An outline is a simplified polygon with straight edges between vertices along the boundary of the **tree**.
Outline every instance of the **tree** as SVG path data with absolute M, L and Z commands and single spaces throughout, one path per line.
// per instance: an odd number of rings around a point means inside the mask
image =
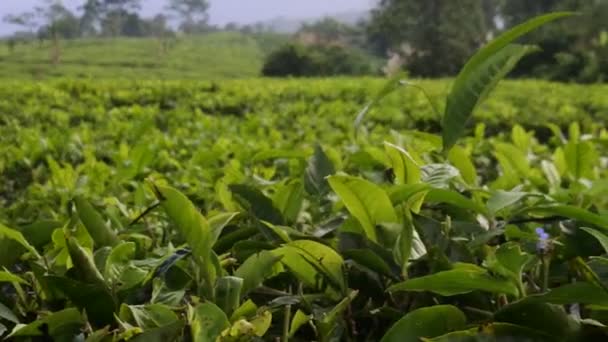
M 140 4 L 141 0 L 101 0 L 100 4 L 101 22 L 102 34 L 113 36 L 126 35 L 130 35 L 135 36 L 140 35 L 141 29 L 141 23 L 136 12 L 141 8 Z
M 45 0 L 45 6 L 40 6 L 36 8 L 37 16 L 41 19 L 44 24 L 38 29 L 38 35 L 40 39 L 49 39 L 64 38 L 69 39 L 76 38 L 79 34 L 80 29 L 79 20 L 74 13 L 64 6 L 60 0 Z
M 291 43 L 283 46 L 269 54 L 265 61 L 262 71 L 263 76 L 276 77 L 285 77 L 289 76 L 300 77 L 323 76 L 352 75 L 368 75 L 372 73 L 370 62 L 367 57 L 358 51 L 341 46 L 309 45 L 308 46 L 297 43 Z
M 36 14 L 35 12 L 25 12 L 18 15 L 10 14 L 4 16 L 3 21 L 10 24 L 24 27 L 33 35 L 38 25 Z
M 487 24 L 488 16 L 484 11 L 483 0 L 462 0 L 458 1 L 448 0 L 381 0 L 378 8 L 373 11 L 371 21 L 368 26 L 368 35 L 370 43 L 374 45 L 376 52 L 384 54 L 390 51 L 398 51 L 404 55 L 406 66 L 412 74 L 432 77 L 454 75 L 459 70 L 470 55 L 486 41 L 489 30 Z
M 169 0 L 169 4 L 166 9 L 175 14 L 180 20 L 180 30 L 183 32 L 188 34 L 207 31 L 209 16 L 208 14 L 209 4 L 207 0 Z
M 80 19 L 80 32 L 82 36 L 95 35 L 97 32 L 97 27 L 99 24 L 101 17 L 102 8 L 102 4 L 101 0 L 86 0 L 84 4 L 79 8 L 83 13 Z
M 513 72 L 513 76 L 538 77 L 564 81 L 594 82 L 608 79 L 608 49 L 602 42 L 601 36 L 606 34 L 606 24 L 608 20 L 608 0 L 544 0 L 540 1 L 508 0 L 501 3 L 499 7 L 499 13 L 507 26 L 513 26 L 529 18 L 546 12 L 567 10 L 579 12 L 583 15 L 545 27 L 527 36 L 522 42 L 537 45 L 541 48 L 541 52 L 525 57 Z

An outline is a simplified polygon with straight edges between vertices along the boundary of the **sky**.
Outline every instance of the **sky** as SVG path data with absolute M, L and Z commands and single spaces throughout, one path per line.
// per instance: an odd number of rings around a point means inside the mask
M 281 17 L 285 18 L 302 19 L 355 10 L 364 10 L 372 7 L 374 0 L 210 0 L 211 6 L 210 11 L 211 23 L 222 25 L 229 22 L 235 22 L 243 24 L 273 19 Z M 7 14 L 24 12 L 30 10 L 43 0 L 0 0 L 0 19 Z M 168 0 L 142 0 L 143 14 L 150 15 L 160 12 Z M 16 28 L 0 21 L 0 36 L 12 33 Z M 76 8 L 84 0 L 63 0 L 64 4 L 71 8 Z

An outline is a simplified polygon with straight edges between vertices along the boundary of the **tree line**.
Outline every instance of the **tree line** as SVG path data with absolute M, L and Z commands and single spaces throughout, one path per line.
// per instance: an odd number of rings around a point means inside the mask
M 331 46 L 333 56 L 337 46 L 354 51 L 365 51 L 372 57 L 390 59 L 383 71 L 393 72 L 403 69 L 415 77 L 453 77 L 475 51 L 503 31 L 540 14 L 559 11 L 575 11 L 581 15 L 546 27 L 526 37 L 521 43 L 540 46 L 540 51 L 524 58 L 512 75 L 521 77 L 540 78 L 562 81 L 591 82 L 602 82 L 608 80 L 608 0 L 384 0 L 380 0 L 368 19 L 351 28 L 327 18 L 311 25 L 304 25 L 296 37 L 306 37 L 304 46 L 289 45 L 270 56 L 267 64 L 268 75 L 317 76 L 316 70 L 329 70 L 327 66 L 311 68 L 302 66 L 318 65 L 320 60 L 332 62 L 335 58 L 318 58 L 318 44 Z M 339 68 L 359 73 L 365 69 L 360 67 L 361 58 L 343 58 L 344 55 L 357 55 L 340 51 L 340 60 L 354 63 L 352 68 Z
M 204 32 L 210 29 L 208 12 L 209 4 L 207 0 L 166 0 L 165 11 L 149 18 L 144 18 L 140 13 L 142 0 L 84 0 L 78 8 L 78 13 L 67 8 L 60 0 L 43 0 L 41 4 L 32 10 L 23 13 L 6 15 L 3 20 L 7 22 L 24 28 L 17 36 L 33 36 L 43 39 L 55 37 L 70 39 L 80 37 L 103 36 L 109 37 L 126 36 L 133 37 L 156 36 L 174 32 L 169 22 L 177 22 L 179 31 L 186 33 Z

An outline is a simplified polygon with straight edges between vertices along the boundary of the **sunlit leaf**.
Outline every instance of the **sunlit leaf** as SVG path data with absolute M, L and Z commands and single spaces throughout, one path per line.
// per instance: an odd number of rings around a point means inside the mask
M 205 285 L 207 297 L 213 298 L 212 291 L 217 275 L 217 270 L 212 259 L 214 240 L 214 236 L 207 220 L 195 207 L 189 199 L 177 190 L 169 187 L 156 187 L 163 207 L 179 232 L 180 232 L 192 249 L 192 253 L 196 261 L 201 268 Z
M 421 174 L 420 167 L 410 154 L 405 149 L 387 142 L 384 143 L 386 152 L 390 159 L 396 179 L 396 184 L 413 184 L 421 182 Z
M 199 305 L 193 309 L 191 325 L 191 335 L 194 342 L 215 342 L 222 332 L 230 326 L 227 316 L 220 308 L 213 304 L 208 302 Z
M 235 271 L 234 276 L 239 277 L 243 279 L 243 287 L 241 293 L 242 296 L 246 296 L 249 292 L 262 284 L 264 280 L 265 280 L 274 273 L 274 265 L 281 260 L 282 256 L 267 251 L 263 251 L 250 257 Z
M 517 295 L 518 291 L 516 286 L 508 280 L 497 278 L 492 276 L 486 271 L 477 267 L 469 267 L 465 268 L 459 268 L 430 275 L 411 279 L 401 283 L 393 285 L 388 289 L 392 292 L 403 291 L 427 291 L 436 293 L 445 296 L 452 296 L 467 293 L 478 290 L 495 293 L 500 293 L 513 295 Z
M 376 229 L 376 225 L 382 223 L 394 223 L 398 222 L 397 216 L 389 198 L 387 194 L 383 189 L 368 181 L 354 177 L 341 175 L 329 177 L 329 183 L 332 188 L 338 195 L 351 214 L 359 221 L 365 232 L 367 237 L 374 242 L 378 242 L 378 235 Z

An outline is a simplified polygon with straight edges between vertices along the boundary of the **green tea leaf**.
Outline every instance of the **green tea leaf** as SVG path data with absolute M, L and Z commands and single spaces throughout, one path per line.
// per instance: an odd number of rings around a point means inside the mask
M 580 330 L 580 324 L 567 314 L 561 306 L 539 302 L 534 300 L 525 299 L 520 301 L 512 303 L 500 309 L 494 316 L 495 321 L 500 322 L 513 324 L 525 327 L 542 332 L 555 338 L 561 340 L 569 340 L 575 337 Z
M 406 207 L 411 211 L 415 213 L 419 213 L 422 205 L 428 192 L 432 188 L 427 184 L 421 183 L 419 184 L 414 184 L 402 185 L 394 187 L 391 192 L 390 195 L 391 202 L 396 206 L 404 203 Z
M 568 218 L 573 219 L 593 225 L 608 231 L 608 217 L 599 215 L 578 207 L 568 205 L 556 204 L 550 205 L 540 205 L 529 208 L 527 211 L 538 214 L 544 214 L 562 216 Z
M 27 282 L 20 277 L 11 273 L 7 271 L 0 271 L 0 283 L 5 282 L 17 283 L 27 285 Z
M 477 180 L 478 177 L 476 169 L 471 159 L 471 157 L 468 151 L 462 147 L 458 146 L 454 146 L 450 151 L 448 155 L 448 159 L 452 165 L 456 167 L 459 170 L 462 177 L 467 184 L 473 186 L 477 185 L 478 181 Z
M 437 163 L 435 164 L 429 164 L 425 165 L 421 168 L 422 174 L 422 180 L 433 188 L 442 189 L 449 189 L 453 181 L 461 175 L 458 169 L 451 165 L 443 163 Z
M 179 320 L 168 325 L 144 331 L 144 332 L 129 340 L 131 342 L 157 342 L 174 341 L 179 336 L 182 331 L 184 327 L 183 321 Z
M 315 147 L 314 155 L 309 159 L 308 166 L 306 169 L 304 179 L 304 185 L 307 192 L 312 195 L 321 196 L 325 195 L 329 190 L 328 184 L 326 178 L 334 174 L 335 170 L 334 166 L 323 150 L 321 146 L 317 144 Z
M 69 254 L 80 281 L 101 286 L 106 286 L 105 280 L 95 264 L 92 255 L 79 244 L 76 238 L 72 237 L 66 238 L 67 247 Z
M 295 314 L 291 322 L 289 330 L 289 335 L 287 335 L 291 338 L 294 337 L 294 336 L 300 328 L 311 321 L 312 317 L 311 315 L 307 315 L 299 309 Z
M 7 338 L 44 336 L 43 330 L 49 331 L 47 337 L 52 337 L 53 340 L 70 339 L 79 333 L 81 328 L 85 323 L 79 311 L 73 308 L 69 308 L 64 310 L 49 314 L 27 325 L 16 326 L 14 330 Z M 45 325 L 46 329 L 40 329 Z
M 278 188 L 273 198 L 273 202 L 277 208 L 281 212 L 287 223 L 292 223 L 296 222 L 302 207 L 304 198 L 304 188 L 301 182 L 297 181 L 293 181 Z
M 385 150 L 391 161 L 392 166 L 396 179 L 396 184 L 413 184 L 421 182 L 421 175 L 420 166 L 406 150 L 400 147 L 387 142 L 384 142 Z
M 191 335 L 194 342 L 215 342 L 224 330 L 230 327 L 230 324 L 226 315 L 218 306 L 208 302 L 207 303 L 199 304 L 193 311 L 191 323 Z
M 117 286 L 120 290 L 129 289 L 143 282 L 149 272 L 147 272 L 133 265 L 132 260 L 134 258 L 136 251 L 136 245 L 132 242 L 123 242 L 112 249 L 106 260 L 104 271 L 104 277 L 106 281 Z
M 485 213 L 486 211 L 484 207 L 476 202 L 455 191 L 451 190 L 441 189 L 432 189 L 426 194 L 425 201 L 429 203 L 443 203 L 451 205 L 455 207 L 470 210 L 476 213 Z
M 397 239 L 394 250 L 395 259 L 401 264 L 401 273 L 405 278 L 407 275 L 407 271 L 411 260 L 415 260 L 426 254 L 426 248 L 421 240 L 413 222 L 413 219 L 410 213 L 406 211 L 403 218 L 402 229 Z
M 477 52 L 474 56 L 470 58 L 457 77 L 448 98 L 442 124 L 443 130 L 443 141 L 444 151 L 448 151 L 463 134 L 468 120 L 478 103 L 484 100 L 498 83 L 516 64 L 523 56 L 533 51 L 533 47 L 517 45 L 509 45 L 515 40 L 529 32 L 551 21 L 571 15 L 568 11 L 540 16 L 532 19 L 505 32 Z
M 594 237 L 601 245 L 608 254 L 608 236 L 594 229 L 584 227 L 580 227 L 580 229 L 588 233 Z
M 493 192 L 486 204 L 489 212 L 491 215 L 495 215 L 500 211 L 519 202 L 530 194 L 523 192 L 498 190 L 498 191 Z
M 437 306 L 421 308 L 410 312 L 394 324 L 383 337 L 381 342 L 417 342 L 424 338 L 433 338 L 438 336 L 465 328 L 466 318 L 463 312 L 451 305 L 437 305 Z
M 0 303 L 0 318 L 1 318 L 14 323 L 19 324 L 19 320 L 12 310 L 5 306 L 4 304 Z M 1 334 L 0 334 L 1 337 L 3 335 Z
M 522 251 L 519 245 L 515 243 L 506 243 L 497 248 L 495 255 L 497 260 L 504 268 L 510 272 L 510 276 L 514 279 L 521 279 L 522 273 L 525 267 L 528 263 L 532 261 L 533 257 L 530 255 Z
M 515 66 L 525 55 L 538 50 L 536 47 L 513 44 L 504 46 L 495 45 L 495 41 L 478 51 L 469 61 L 461 71 L 457 78 L 447 99 L 446 108 L 442 123 L 444 151 L 449 151 L 464 133 L 468 121 L 477 105 L 482 102 L 497 85 Z
M 265 280 L 274 273 L 274 267 L 283 257 L 267 251 L 263 251 L 250 257 L 235 271 L 234 276 L 239 277 L 243 279 L 243 286 L 241 294 L 244 297 L 252 290 L 260 286 L 263 282 Z
M 207 220 L 213 234 L 213 239 L 214 243 L 216 243 L 223 230 L 235 217 L 239 215 L 239 213 L 222 213 L 211 217 Z
M 34 256 L 34 257 L 39 258 L 41 257 L 37 251 L 25 238 L 22 233 L 16 230 L 7 227 L 0 223 L 0 244 L 5 240 L 10 240 L 14 241 L 18 243 Z
M 430 275 L 412 279 L 394 285 L 389 288 L 390 292 L 405 291 L 427 291 L 436 293 L 445 296 L 451 296 L 468 293 L 478 290 L 495 293 L 517 295 L 518 291 L 517 287 L 511 282 L 505 279 L 500 279 L 492 276 L 486 271 L 476 266 L 473 267 L 459 268 Z
M 585 141 L 583 142 L 571 141 L 564 147 L 564 154 L 569 173 L 576 180 L 583 178 L 592 179 L 594 178 L 594 167 L 599 163 L 599 157 L 592 143 Z
M 157 187 L 162 205 L 170 219 L 192 249 L 192 254 L 195 260 L 201 269 L 203 278 L 206 284 L 203 285 L 206 289 L 206 295 L 212 298 L 213 296 L 212 290 L 215 285 L 217 274 L 217 269 L 213 262 L 212 257 L 214 241 L 214 235 L 205 217 L 199 212 L 188 198 L 177 190 L 169 187 Z
M 229 316 L 239 307 L 240 301 L 243 285 L 243 279 L 239 277 L 231 276 L 219 277 L 216 284 L 216 298 L 215 303 L 222 309 L 224 313 Z
M 484 341 L 527 341 L 550 342 L 555 341 L 554 337 L 532 329 L 508 323 L 490 323 L 466 330 L 449 333 L 438 337 L 426 340 L 429 342 L 461 342 Z
M 336 338 L 336 334 L 339 330 L 340 322 L 339 320 L 354 299 L 355 299 L 359 292 L 357 291 L 352 291 L 344 298 L 334 307 L 330 311 L 325 314 L 318 320 L 317 325 L 321 336 L 321 340 L 326 341 L 334 340 L 340 340 L 339 336 L 337 339 Z
M 341 290 L 345 289 L 343 269 L 344 262 L 341 256 L 336 251 L 329 247 L 314 241 L 308 240 L 296 240 L 271 252 L 278 257 L 282 257 L 281 262 L 293 272 L 298 277 L 313 287 L 317 280 L 315 274 L 320 273 L 328 279 L 332 285 Z
M 230 318 L 230 322 L 234 322 L 240 319 L 245 319 L 247 318 L 255 315 L 258 309 L 258 306 L 250 299 L 248 299 L 248 300 L 235 310 L 232 314 Z
M 89 284 L 63 277 L 55 276 L 45 276 L 44 279 L 49 286 L 54 291 L 59 291 L 80 309 L 86 311 L 88 320 L 94 327 L 101 328 L 114 322 L 115 302 L 108 288 L 99 284 Z
M 268 330 L 271 326 L 272 322 L 272 313 L 269 311 L 267 309 L 250 321 L 254 328 L 254 335 L 260 337 L 264 336 Z
M 608 292 L 604 289 L 591 283 L 585 282 L 577 282 L 568 284 L 552 289 L 546 294 L 531 297 L 545 302 L 563 305 L 577 303 L 583 304 L 608 306 Z
M 390 199 L 384 190 L 371 182 L 359 178 L 343 175 L 336 175 L 328 178 L 331 187 L 338 195 L 351 214 L 357 219 L 363 228 L 368 238 L 374 242 L 378 242 L 378 236 L 376 230 L 376 225 L 382 223 L 397 223 L 398 219 Z
M 97 248 L 107 246 L 113 246 L 117 245 L 119 241 L 114 231 L 106 225 L 101 216 L 85 198 L 79 196 L 74 199 L 74 201 L 77 211 L 81 221 L 82 221 L 88 232 L 93 239 Z
M 160 304 L 138 305 L 130 305 L 122 304 L 120 311 L 120 320 L 132 322 L 143 329 L 146 330 L 163 327 L 171 324 L 179 320 L 179 317 L 168 306 Z
M 274 205 L 271 199 L 266 196 L 258 189 L 247 185 L 234 184 L 229 186 L 230 190 L 233 192 L 233 196 L 238 200 L 239 204 L 260 220 L 264 220 L 277 225 L 282 225 L 286 223 L 281 212 Z

